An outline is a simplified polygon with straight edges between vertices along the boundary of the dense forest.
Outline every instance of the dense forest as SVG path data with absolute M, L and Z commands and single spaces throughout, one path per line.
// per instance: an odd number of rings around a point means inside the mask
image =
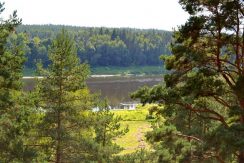
M 169 46 L 172 36 L 172 32 L 153 29 L 149 30 L 132 29 L 128 28 L 103 28 L 105 27 L 98 28 L 78 27 L 55 25 L 21 25 L 16 29 L 18 33 L 25 33 L 29 40 L 28 44 L 27 57 L 28 59 L 24 65 L 28 68 L 34 68 L 36 64 L 36 61 L 41 60 L 46 67 L 48 64 L 48 59 L 47 55 L 48 49 L 52 41 L 60 30 L 64 27 L 74 37 L 77 48 L 78 55 L 82 62 L 87 62 L 93 67 L 116 66 L 120 67 L 137 66 L 157 66 L 162 64 L 159 58 L 160 55 L 165 54 L 170 54 Z

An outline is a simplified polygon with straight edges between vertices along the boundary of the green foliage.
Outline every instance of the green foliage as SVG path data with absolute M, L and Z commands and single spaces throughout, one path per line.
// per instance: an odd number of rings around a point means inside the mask
M 49 50 L 49 58 L 51 63 L 47 69 L 43 69 L 40 64 L 38 65 L 40 75 L 45 77 L 40 80 L 36 89 L 39 93 L 38 107 L 43 114 L 43 116 L 38 126 L 39 129 L 37 135 L 42 138 L 38 141 L 42 147 L 42 153 L 45 154 L 45 160 L 48 161 L 55 160 L 55 162 L 79 162 L 85 159 L 91 155 L 90 153 L 96 148 L 91 138 L 93 134 L 91 126 L 93 119 L 92 114 L 90 110 L 94 104 L 95 100 L 94 96 L 90 94 L 85 84 L 85 80 L 88 75 L 88 68 L 87 64 L 80 64 L 80 60 L 77 56 L 76 49 L 73 38 L 64 30 L 62 31 L 53 42 Z
M 145 110 L 117 110 L 112 112 L 117 116 L 120 116 L 123 121 L 142 121 L 146 120 L 147 114 L 148 116 L 148 111 L 144 109 Z
M 158 61 L 152 60 L 147 56 L 151 53 L 158 54 L 166 49 L 166 44 L 162 38 L 163 37 L 171 38 L 168 32 L 162 33 L 156 30 L 148 31 L 125 30 L 123 34 L 114 29 L 110 35 L 110 30 L 96 32 L 96 29 L 89 32 L 89 38 L 85 39 L 88 35 L 82 35 L 85 30 L 81 30 L 79 34 L 72 37 L 68 32 L 64 30 L 60 33 L 56 33 L 51 36 L 52 40 L 38 35 L 32 36 L 26 32 L 15 34 L 15 27 L 21 23 L 14 12 L 10 19 L 5 21 L 1 19 L 0 34 L 0 110 L 1 114 L 0 119 L 0 162 L 92 162 L 104 162 L 113 161 L 113 155 L 121 151 L 121 147 L 115 143 L 115 139 L 118 139 L 123 136 L 128 132 L 128 127 L 121 128 L 121 118 L 117 117 L 114 113 L 110 112 L 105 104 L 101 104 L 103 109 L 95 113 L 90 110 L 97 104 L 97 96 L 91 95 L 86 85 L 85 81 L 89 73 L 89 66 L 86 64 L 80 64 L 80 59 L 88 60 L 91 64 L 104 66 L 111 65 L 128 66 L 129 64 L 134 65 L 151 65 L 158 64 Z M 24 54 L 27 53 L 29 59 L 25 66 L 32 67 L 34 62 L 40 60 L 45 64 L 37 63 L 38 75 L 43 76 L 43 79 L 37 79 L 38 84 L 34 91 L 30 93 L 22 93 L 22 77 L 23 65 L 25 61 Z M 148 160 L 146 152 L 142 151 L 129 159 L 132 160 L 143 161 Z M 146 111 L 139 110 L 135 113 L 142 115 L 137 117 L 134 115 L 129 118 L 131 120 L 141 120 L 146 118 Z M 164 43 L 165 49 L 157 48 L 157 44 Z M 0 12 L 4 11 L 2 2 L 0 5 Z M 82 56 L 85 52 L 89 55 L 85 58 Z M 158 35 L 155 39 L 150 35 Z M 145 130 L 149 128 L 147 123 Z M 131 31 L 133 37 L 129 36 Z M 29 36 L 32 40 L 27 40 Z M 137 38 L 137 31 L 139 34 Z M 133 57 L 137 59 L 132 60 Z
M 30 115 L 33 113 L 31 107 L 32 103 L 29 99 L 28 95 L 22 92 L 22 79 L 23 64 L 25 60 L 24 56 L 26 48 L 26 34 L 20 34 L 16 35 L 14 32 L 15 28 L 20 24 L 21 24 L 21 20 L 17 16 L 16 12 L 15 10 L 8 20 L 1 19 L 0 32 L 0 162 L 31 162 L 35 154 L 35 150 L 28 146 L 29 134 L 31 127 Z M 0 3 L 0 13 L 4 12 L 4 3 Z
M 113 160 L 114 163 L 126 162 L 127 163 L 154 163 L 158 162 L 154 159 L 156 158 L 154 154 L 153 156 L 152 153 L 147 151 L 143 149 L 137 151 L 136 152 L 124 155 L 115 156 Z
M 24 64 L 28 68 L 35 69 L 35 64 L 38 60 L 42 60 L 45 68 L 49 63 L 47 54 L 48 48 L 60 29 L 64 28 L 74 35 L 75 45 L 76 43 L 77 51 L 78 55 L 82 62 L 88 62 L 93 68 L 106 67 L 128 67 L 157 66 L 161 65 L 159 58 L 160 54 L 170 54 L 168 47 L 171 40 L 171 32 L 158 30 L 148 30 L 130 29 L 124 28 L 120 29 L 114 28 L 92 28 L 64 26 L 46 25 L 22 25 L 17 28 L 17 32 L 25 32 L 30 36 L 30 41 L 29 46 L 30 50 L 27 55 L 29 60 Z M 135 71 L 141 71 L 140 69 Z
M 163 121 L 158 117 L 153 126 L 153 131 L 148 134 L 147 138 L 153 145 L 156 151 L 155 152 L 158 157 L 159 162 L 244 162 L 244 156 L 243 131 L 244 122 L 243 109 L 244 111 L 243 86 L 243 74 L 244 70 L 243 65 L 243 30 L 241 25 L 244 20 L 243 13 L 244 4 L 242 0 L 224 1 L 180 0 L 179 2 L 190 15 L 189 20 L 174 33 L 171 47 L 173 56 L 162 56 L 166 68 L 170 73 L 164 76 L 165 84 L 156 86 L 152 88 L 145 87 L 138 90 L 133 96 L 135 98 L 140 98 L 143 103 L 151 102 L 155 102 L 165 107 L 153 110 L 157 116 L 166 118 Z
M 118 153 L 122 150 L 120 146 L 116 144 L 113 140 L 120 137 L 124 135 L 128 132 L 128 126 L 123 129 L 121 129 L 121 122 L 120 124 L 121 118 L 117 116 L 116 116 L 110 111 L 106 102 L 106 101 L 102 103 L 101 102 L 99 108 L 101 109 L 97 112 L 95 112 L 96 120 L 95 127 L 94 125 L 95 133 L 95 140 L 99 145 L 97 160 L 100 161 L 102 160 L 106 162 L 111 161 L 113 155 Z

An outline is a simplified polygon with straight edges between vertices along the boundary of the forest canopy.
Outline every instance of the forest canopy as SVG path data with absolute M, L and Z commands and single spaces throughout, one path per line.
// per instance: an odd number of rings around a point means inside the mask
M 150 29 L 146 30 L 125 28 L 86 27 L 63 26 L 59 25 L 21 25 L 15 30 L 19 33 L 25 33 L 29 39 L 27 55 L 26 55 L 28 59 L 25 64 L 25 68 L 35 68 L 36 63 L 39 59 L 43 62 L 44 66 L 48 66 L 48 61 L 47 52 L 51 42 L 62 28 L 64 28 L 74 36 L 78 55 L 82 62 L 86 62 L 93 67 L 116 66 L 120 67 L 137 66 L 157 66 L 162 64 L 158 57 L 163 54 L 170 54 L 169 46 L 172 37 L 172 33 L 168 31 Z

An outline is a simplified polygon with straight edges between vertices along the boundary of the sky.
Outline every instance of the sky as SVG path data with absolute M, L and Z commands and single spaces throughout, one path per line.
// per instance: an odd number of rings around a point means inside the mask
M 48 24 L 71 25 L 75 26 L 98 27 L 125 27 L 145 29 L 155 29 L 172 30 L 187 21 L 188 15 L 178 3 L 178 0 L 5 0 L 5 6 L 6 10 L 4 11 L 3 18 L 11 14 L 13 10 L 17 10 L 18 17 L 22 18 L 22 24 Z

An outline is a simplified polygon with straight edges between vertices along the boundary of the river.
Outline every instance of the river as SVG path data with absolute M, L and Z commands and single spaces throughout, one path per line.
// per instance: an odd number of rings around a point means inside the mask
M 87 81 L 88 88 L 90 89 L 92 93 L 100 93 L 102 97 L 107 97 L 110 105 L 117 105 L 122 102 L 129 102 L 134 101 L 130 98 L 130 94 L 135 91 L 139 88 L 146 85 L 148 86 L 152 86 L 162 82 L 162 76 L 92 76 L 94 77 L 90 77 Z M 33 88 L 35 84 L 35 80 L 31 78 L 25 78 L 24 81 L 24 89 L 28 91 L 29 90 L 33 89 Z

